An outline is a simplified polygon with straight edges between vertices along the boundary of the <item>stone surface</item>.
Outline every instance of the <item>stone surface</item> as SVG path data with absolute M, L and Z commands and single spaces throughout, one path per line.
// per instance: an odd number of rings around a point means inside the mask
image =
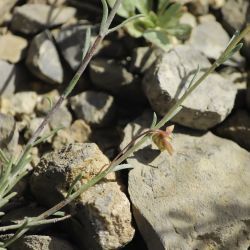
M 196 17 L 190 13 L 188 12 L 184 12 L 182 16 L 181 16 L 179 21 L 181 24 L 185 24 L 189 25 L 193 28 L 195 28 L 197 25 Z
M 9 115 L 7 115 L 0 113 L 0 147 L 1 149 L 6 151 L 10 151 L 10 153 L 15 152 L 15 148 L 16 148 L 18 143 L 19 135 L 17 128 L 16 123 L 13 117 Z
M 250 187 L 249 179 L 250 175 L 249 165 L 250 154 L 235 143 L 218 137 L 209 132 L 202 135 L 197 134 L 189 135 L 175 131 L 172 143 L 175 150 L 173 156 L 169 156 L 166 151 L 161 153 L 149 142 L 131 156 L 127 161 L 135 168 L 129 172 L 129 183 L 128 187 L 131 200 L 133 204 L 133 212 L 138 227 L 149 249 L 193 249 L 248 249 L 250 242 L 249 209 L 250 195 L 248 191 Z M 131 136 L 143 130 L 141 126 L 151 126 L 152 113 L 128 125 L 125 129 L 125 138 L 122 147 L 131 141 Z
M 42 117 L 37 117 L 33 119 L 28 123 L 28 126 L 24 134 L 24 136 L 27 140 L 31 137 L 42 122 L 45 119 Z M 43 131 L 39 137 L 43 137 L 41 136 L 46 135 L 50 132 L 50 129 L 48 125 L 46 126 L 45 127 Z M 51 138 L 48 138 L 47 141 L 51 141 Z
M 80 120 L 75 120 L 72 125 L 68 128 L 64 128 L 64 129 L 58 131 L 56 135 L 53 139 L 53 141 L 52 145 L 53 149 L 59 149 L 69 144 L 74 143 L 82 143 L 88 141 L 91 131 L 90 127 L 82 120 L 78 119 Z
M 11 96 L 11 104 L 13 108 L 14 113 L 17 114 L 32 114 L 34 111 L 37 100 L 37 96 L 36 92 L 30 91 L 26 91 L 28 92 L 19 92 L 17 93 L 13 96 Z
M 10 33 L 8 33 L 8 34 L 0 36 L 0 58 L 1 60 L 5 60 L 11 63 L 16 63 L 20 61 L 23 57 L 25 52 L 28 45 L 28 44 L 27 40 L 19 36 L 14 35 Z
M 63 75 L 64 77 L 63 69 L 57 50 L 52 39 L 52 35 L 48 32 L 50 31 L 46 31 L 41 33 L 34 37 L 29 48 L 26 63 L 31 72 L 36 76 L 41 79 L 48 82 L 53 83 L 61 84 L 63 81 Z
M 84 42 L 86 35 L 87 28 L 90 28 L 92 37 L 93 37 L 97 34 L 98 28 L 95 26 L 91 26 L 88 24 L 75 24 L 77 25 L 73 25 L 66 27 L 62 28 L 56 38 L 57 43 L 65 60 L 66 60 L 69 65 L 73 70 L 77 70 L 82 60 L 82 51 Z
M 4 20 L 6 16 L 15 5 L 18 1 L 19 0 L 1 0 L 0 3 L 0 26 Z
M 234 141 L 243 147 L 250 151 L 250 113 L 245 110 L 237 110 L 236 112 L 232 114 L 221 124 L 216 129 L 216 133 L 218 136 L 230 139 Z
M 63 239 L 58 238 L 58 237 L 43 235 L 29 235 L 27 236 L 23 236 L 25 237 L 19 239 L 9 246 L 9 250 L 35 250 L 77 250 L 78 248 L 67 241 Z
M 48 5 L 38 4 L 25 4 L 19 7 L 15 7 L 11 24 L 11 28 L 16 31 L 26 34 L 34 34 L 48 27 L 56 26 L 62 24 L 66 22 L 74 16 L 76 12 L 76 9 L 72 7 L 58 7 L 54 8 L 54 7 Z
M 223 21 L 226 28 L 230 30 L 232 34 L 233 33 L 240 28 L 245 24 L 246 20 L 249 20 L 250 18 L 249 5 L 249 1 L 243 0 L 226 0 L 225 3 L 221 9 Z
M 114 117 L 115 113 L 114 99 L 112 96 L 102 92 L 89 91 L 85 91 L 85 92 L 70 98 L 70 104 L 73 111 L 77 117 L 77 118 L 82 119 L 88 123 L 88 124 L 93 126 L 102 127 L 107 125 L 111 123 Z
M 219 23 L 214 20 L 210 21 L 207 21 L 200 24 L 197 27 L 193 28 L 191 34 L 189 42 L 193 48 L 195 48 L 206 55 L 209 58 L 213 59 L 217 59 L 225 49 L 225 47 L 229 42 L 230 38 L 226 31 L 223 28 L 220 23 Z
M 148 47 L 138 47 L 134 49 L 131 61 L 130 70 L 132 72 L 144 74 L 152 65 L 155 61 L 157 57 L 157 56 L 154 50 Z M 126 82 L 126 72 L 124 68 L 124 76 Z M 95 69 L 95 64 L 93 63 L 94 65 L 91 66 L 93 66 L 93 70 Z M 97 62 L 96 69 L 98 69 L 98 64 Z M 132 76 L 131 79 L 128 78 L 130 82 L 133 77 Z M 117 72 L 114 69 L 114 73 Z M 127 74 L 129 77 L 129 72 Z M 115 82 L 115 78 L 113 81 Z M 114 76 L 114 74 L 113 73 L 113 78 Z M 104 70 L 107 71 L 107 69 Z
M 70 126 L 72 122 L 72 116 L 68 109 L 64 106 L 65 107 L 60 107 L 56 112 L 51 118 L 49 122 L 51 129 L 56 129 L 60 127 L 62 127 L 66 128 Z
M 138 103 L 146 101 L 141 86 L 141 78 L 137 77 L 138 75 L 134 75 L 126 69 L 129 67 L 127 60 L 121 61 L 111 59 L 99 58 L 94 58 L 90 63 L 90 77 L 93 83 L 97 88 L 108 91 L 117 96 L 121 99 L 129 100 L 131 102 Z M 130 66 L 131 70 L 138 74 L 139 70 L 137 66 L 141 62 L 139 58 L 134 60 Z M 146 64 L 142 66 L 141 71 L 145 71 L 147 69 L 154 59 L 152 54 L 149 60 Z
M 0 81 L 0 96 L 8 96 L 14 93 L 15 90 L 17 85 L 18 85 L 21 83 L 20 72 L 18 68 L 14 65 L 2 60 L 0 60 L 0 76 L 1 74 Z
M 151 69 L 145 77 L 143 82 L 145 93 L 153 109 L 162 116 L 166 114 L 173 102 L 183 94 L 187 87 L 188 82 L 190 82 L 199 64 L 201 72 L 210 66 L 210 64 L 206 58 L 198 51 L 193 48 L 186 45 L 179 45 L 168 53 L 164 53 L 154 68 Z M 202 130 L 206 130 L 222 122 L 231 111 L 233 107 L 236 94 L 236 90 L 231 81 L 227 80 L 216 73 L 213 73 L 184 101 L 182 110 L 174 117 L 173 121 L 185 126 Z
M 58 99 L 59 99 L 60 95 L 57 89 L 55 89 L 51 91 L 40 96 L 39 95 L 38 101 L 36 107 L 36 113 L 39 115 L 44 115 L 48 113 L 51 108 L 51 105 L 55 104 Z M 66 100 L 62 103 L 61 107 L 65 107 L 67 103 L 67 100 Z
M 116 182 L 114 172 L 106 176 L 101 182 L 90 188 L 85 192 L 75 202 L 70 204 L 72 211 L 77 208 L 77 216 L 79 228 L 71 228 L 67 227 L 66 229 L 70 234 L 75 229 L 78 233 L 78 241 L 82 242 L 82 249 L 117 249 L 132 240 L 134 232 L 131 222 L 130 204 L 126 196 L 121 190 L 121 186 Z M 56 203 L 66 196 L 69 188 L 76 177 L 81 173 L 82 175 L 81 183 L 86 183 L 100 171 L 109 161 L 94 143 L 76 144 L 72 144 L 58 151 L 52 152 L 44 156 L 36 167 L 31 178 L 31 190 L 39 202 L 47 206 L 50 206 Z

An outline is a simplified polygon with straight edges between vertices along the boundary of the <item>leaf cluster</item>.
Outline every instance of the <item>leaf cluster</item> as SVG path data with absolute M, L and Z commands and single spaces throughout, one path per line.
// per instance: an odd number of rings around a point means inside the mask
M 141 0 L 137 1 L 133 0 L 123 0 L 122 4 L 118 11 L 118 15 L 125 18 L 129 18 L 133 16 L 138 13 L 143 15 L 143 17 L 137 19 L 132 22 L 127 23 L 125 26 L 129 34 L 134 37 L 144 37 L 148 41 L 166 51 L 170 49 L 174 37 L 180 40 L 184 40 L 188 38 L 191 30 L 190 26 L 185 24 L 181 24 L 179 21 L 182 14 L 182 8 L 181 4 L 174 2 L 170 0 L 160 0 L 156 1 L 152 0 Z M 107 0 L 110 6 L 113 6 L 115 0 Z

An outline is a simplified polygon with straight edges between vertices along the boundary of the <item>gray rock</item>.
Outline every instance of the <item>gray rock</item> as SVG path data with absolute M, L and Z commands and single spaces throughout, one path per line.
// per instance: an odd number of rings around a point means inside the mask
M 5 60 L 11 63 L 16 63 L 20 61 L 23 57 L 25 52 L 28 45 L 28 44 L 27 40 L 19 36 L 14 35 L 10 33 L 8 33 L 8 34 L 0 36 L 0 58 L 1 60 Z
M 175 150 L 173 157 L 164 152 L 160 153 L 155 146 L 148 142 L 131 156 L 127 161 L 135 168 L 129 172 L 129 192 L 133 207 L 133 213 L 139 229 L 149 249 L 194 249 L 247 249 L 249 245 L 250 226 L 248 222 L 250 217 L 248 208 L 250 204 L 249 184 L 250 173 L 249 168 L 250 154 L 235 143 L 218 137 L 209 132 L 201 136 L 197 134 L 191 135 L 175 132 L 172 144 Z M 125 129 L 125 137 L 122 147 L 131 141 L 131 136 L 142 130 L 141 123 L 145 129 L 143 120 L 139 120 L 130 124 Z M 152 115 L 143 117 L 147 124 L 146 126 L 150 126 Z
M 239 30 L 243 28 L 243 26 L 250 22 L 250 5 L 249 1 L 245 0 L 227 0 L 221 10 L 222 14 L 222 22 L 225 27 L 230 33 L 232 35 L 234 34 L 236 30 Z M 245 56 L 249 59 L 250 57 L 250 37 L 249 32 L 245 37 L 244 41 L 244 45 L 242 50 Z
M 167 53 L 164 53 L 155 66 L 148 72 L 143 81 L 145 93 L 153 109 L 162 116 L 166 114 L 170 107 L 184 92 L 199 64 L 201 72 L 210 66 L 209 61 L 198 51 L 193 48 L 186 45 L 179 45 L 174 49 Z M 183 104 L 183 108 L 172 120 L 184 126 L 202 130 L 206 130 L 223 121 L 233 108 L 236 94 L 236 90 L 231 81 L 225 79 L 216 73 L 213 73 L 189 96 Z
M 145 98 L 141 86 L 141 78 L 137 77 L 130 72 L 126 69 L 127 65 L 127 61 L 119 61 L 111 59 L 95 58 L 90 63 L 90 77 L 94 85 L 100 89 L 108 91 L 122 99 L 130 100 L 128 101 L 136 103 L 144 102 Z M 142 63 L 139 55 L 137 59 L 134 58 L 132 63 L 130 66 L 132 71 L 134 71 L 138 73 L 139 69 L 138 70 L 139 63 L 144 64 Z M 144 65 L 140 65 L 143 67 L 139 70 L 141 71 L 145 71 L 154 60 L 154 55 L 151 55 L 148 62 Z
M 7 115 L 0 113 L 0 148 L 5 151 L 9 151 L 10 153 L 14 153 L 18 143 L 19 135 L 15 120 L 14 119 L 12 116 Z
M 225 25 L 227 29 L 229 29 L 232 33 L 241 28 L 244 23 L 245 25 L 246 20 L 249 20 L 250 18 L 249 5 L 249 1 L 243 0 L 226 0 L 225 3 L 221 9 L 224 25 Z
M 138 47 L 134 49 L 131 61 L 130 70 L 131 72 L 142 73 L 146 72 L 152 65 L 155 61 L 157 57 L 156 52 L 152 49 L 148 47 Z M 120 74 L 126 76 L 126 72 L 128 76 L 130 74 L 124 70 L 124 74 Z M 93 69 L 95 69 L 95 66 L 97 66 L 97 70 L 98 69 L 98 65 L 96 65 L 93 63 Z M 105 71 L 110 70 L 112 70 L 108 68 L 108 70 L 106 67 Z M 134 78 L 132 77 L 128 80 L 130 81 Z M 118 72 L 114 70 L 114 74 Z M 126 82 L 126 78 L 128 77 L 124 77 Z M 115 64 L 116 66 L 117 68 L 117 64 Z M 113 82 L 115 83 L 115 79 Z
M 11 96 L 10 100 L 12 108 L 14 113 L 18 115 L 24 114 L 31 115 L 34 111 L 37 101 L 38 97 L 35 91 L 27 91 L 25 92 L 19 92 L 17 93 L 13 96 Z
M 76 9 L 72 7 L 66 7 L 64 6 L 59 8 L 59 7 L 54 8 L 54 7 L 48 5 L 38 4 L 25 4 L 19 7 L 15 7 L 11 24 L 12 29 L 19 32 L 26 34 L 34 34 L 46 28 L 56 26 L 64 23 L 71 19 L 76 14 Z
M 44 119 L 43 117 L 37 117 L 33 119 L 28 123 L 28 126 L 24 134 L 24 136 L 27 140 L 31 138 L 31 137 L 34 133 L 36 130 L 40 125 Z M 46 125 L 43 131 L 39 137 L 43 137 L 41 136 L 46 135 L 51 131 L 48 125 Z M 51 138 L 48 138 L 47 141 L 51 141 Z
M 18 1 L 19 0 L 1 0 L 0 3 L 0 25 L 2 24 L 5 19 L 6 13 L 7 15 L 10 11 L 15 5 Z
M 38 250 L 75 250 L 79 249 L 77 248 L 67 241 L 63 239 L 58 238 L 58 237 L 42 235 L 29 235 L 27 236 L 23 236 L 25 237 L 19 239 L 12 244 L 7 248 L 10 250 Z M 8 236 L 14 236 L 12 235 L 6 235 L 6 240 Z
M 9 96 L 15 92 L 16 86 L 17 86 L 21 83 L 22 79 L 21 80 L 20 73 L 21 73 L 20 68 L 14 65 L 2 60 L 0 60 L 0 76 L 1 74 L 0 81 L 0 96 Z
M 34 37 L 29 48 L 26 63 L 31 72 L 36 76 L 41 79 L 48 82 L 53 83 L 61 84 L 63 81 L 63 70 L 57 50 L 52 39 L 52 35 L 48 32 L 50 31 L 46 31 L 41 33 Z
M 180 18 L 179 22 L 182 24 L 186 24 L 192 27 L 193 28 L 195 28 L 197 25 L 196 17 L 190 13 L 188 12 L 184 12 L 182 16 Z
M 82 93 L 71 98 L 70 99 L 70 104 L 72 109 L 77 117 L 77 118 L 85 120 L 87 123 L 93 126 L 102 127 L 107 125 L 111 123 L 115 115 L 115 110 L 114 99 L 112 96 L 102 92 L 88 91 Z
M 248 112 L 244 110 L 238 110 L 230 116 L 221 124 L 216 128 L 216 134 L 219 136 L 233 140 L 241 146 L 245 148 L 250 151 L 250 117 L 249 112 Z
M 72 116 L 68 109 L 65 107 L 60 107 L 56 112 L 51 118 L 49 122 L 51 129 L 56 129 L 60 127 L 62 127 L 66 128 L 70 126 L 72 122 Z
M 219 57 L 225 49 L 230 40 L 230 38 L 228 34 L 223 28 L 220 23 L 219 23 L 214 20 L 209 21 L 209 20 L 198 25 L 197 27 L 193 28 L 189 42 L 190 45 L 206 55 L 207 57 L 211 59 L 215 59 L 219 58 Z M 234 60 L 231 60 L 224 63 L 226 64 L 237 65 L 237 61 L 239 65 L 240 63 L 241 65 L 244 61 L 244 60 L 239 54 L 233 57 Z
M 59 130 L 53 139 L 52 145 L 53 149 L 57 149 L 56 150 L 73 143 L 82 143 L 88 141 L 89 137 L 91 133 L 91 129 L 90 128 L 84 121 L 79 119 L 80 120 L 75 120 L 72 125 L 68 128 L 66 128 Z
M 92 39 L 98 32 L 98 27 L 96 26 L 91 26 L 88 24 L 78 24 L 62 28 L 59 33 L 56 37 L 56 40 L 59 47 L 64 58 L 72 69 L 75 71 L 79 66 L 82 60 L 82 52 L 87 30 L 89 27 L 91 30 Z
M 116 181 L 114 173 L 107 175 L 101 182 L 90 188 L 79 197 L 75 202 L 70 204 L 71 211 L 78 210 L 77 219 L 80 228 L 76 229 L 68 227 L 65 229 L 69 234 L 74 230 L 78 231 L 78 242 L 82 242 L 82 249 L 117 249 L 132 240 L 134 232 L 131 222 L 130 204 L 125 194 L 121 191 L 121 187 Z M 31 179 L 31 189 L 38 201 L 47 206 L 53 205 L 66 196 L 69 188 L 76 177 L 81 173 L 82 175 L 81 183 L 86 183 L 100 171 L 109 161 L 94 143 L 76 144 L 72 144 L 60 150 L 45 155 L 35 169 Z
M 38 101 L 36 107 L 36 113 L 38 113 L 38 115 L 44 115 L 48 113 L 51 109 L 51 105 L 55 104 L 58 100 L 60 96 L 60 95 L 57 89 L 55 89 L 51 91 L 40 96 L 39 95 Z M 67 100 L 66 100 L 62 103 L 61 107 L 65 107 L 67 104 Z

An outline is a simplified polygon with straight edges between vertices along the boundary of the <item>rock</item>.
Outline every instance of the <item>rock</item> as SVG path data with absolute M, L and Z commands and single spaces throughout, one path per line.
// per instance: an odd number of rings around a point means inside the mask
M 143 92 L 141 88 L 141 79 L 137 77 L 127 70 L 126 67 L 127 62 L 119 61 L 111 59 L 95 58 L 90 63 L 90 77 L 94 85 L 100 89 L 108 91 L 117 96 L 121 99 L 129 100 L 131 102 L 137 103 L 144 102 L 144 97 Z M 132 61 L 131 67 L 131 71 L 132 70 L 138 71 L 137 64 L 140 63 L 140 59 L 136 63 L 134 58 L 134 66 Z M 146 70 L 146 68 L 152 63 L 154 55 L 149 59 L 148 64 L 144 64 L 144 68 L 140 69 L 142 71 Z
M 97 26 L 91 26 L 88 24 L 78 24 L 62 28 L 56 38 L 57 43 L 65 60 L 66 60 L 69 65 L 74 71 L 77 70 L 82 60 L 82 53 L 83 45 L 85 40 L 87 29 L 89 28 L 91 29 L 91 33 L 92 39 L 96 34 L 97 36 L 98 28 Z
M 20 61 L 23 57 L 26 50 L 28 44 L 27 40 L 19 36 L 14 35 L 10 33 L 8 33 L 8 34 L 0 36 L 0 58 L 1 60 L 5 60 L 11 63 L 16 63 Z
M 237 91 L 236 99 L 235 100 L 234 109 L 244 109 L 246 108 L 246 104 L 247 86 L 247 80 L 248 82 L 247 72 L 242 72 L 233 67 L 224 67 L 223 69 L 218 72 L 225 78 L 228 79 L 233 82 L 235 87 L 236 87 Z
M 191 13 L 193 13 L 195 15 L 203 15 L 208 13 L 209 9 L 209 0 L 184 0 L 186 2 L 188 2 Z M 181 0 L 179 1 L 183 1 L 183 0 Z
M 0 76 L 1 74 L 0 81 L 0 96 L 9 96 L 15 92 L 16 86 L 18 86 L 22 81 L 20 74 L 21 74 L 20 68 L 14 65 L 2 60 L 0 60 Z
M 53 84 L 54 83 L 61 84 L 63 81 L 63 77 L 64 75 L 63 70 L 57 50 L 53 42 L 52 37 L 48 30 L 41 33 L 34 37 L 32 41 L 28 51 L 28 55 L 26 61 L 27 66 L 34 75 L 43 80 Z
M 70 126 L 72 122 L 72 116 L 68 109 L 64 106 L 65 107 L 59 107 L 59 108 L 51 118 L 49 122 L 51 129 L 56 129 L 60 127 L 64 127 L 66 128 Z
M 221 124 L 216 128 L 216 133 L 218 136 L 230 139 L 234 141 L 243 147 L 250 151 L 250 116 L 248 112 L 244 110 L 237 110 L 236 112 L 231 115 Z
M 220 23 L 219 23 L 214 20 L 208 20 L 200 24 L 196 27 L 193 28 L 191 34 L 189 42 L 190 45 L 206 55 L 207 57 L 211 59 L 215 59 L 219 58 L 219 57 L 225 49 L 230 40 L 230 38 L 228 34 L 223 28 Z M 237 54 L 233 56 L 232 60 L 225 62 L 225 64 L 233 65 L 237 66 L 238 65 L 236 64 L 241 65 L 244 63 L 244 59 L 238 54 Z
M 47 28 L 52 27 L 65 23 L 73 17 L 76 13 L 76 9 L 72 7 L 58 7 L 54 8 L 54 7 L 48 5 L 38 4 L 25 4 L 19 7 L 15 7 L 11 24 L 11 28 L 16 31 L 26 34 L 34 34 Z
M 0 147 L 2 150 L 10 152 L 10 154 L 14 153 L 16 150 L 18 143 L 19 135 L 15 120 L 14 119 L 12 116 L 0 113 Z
M 138 227 L 149 249 L 248 249 L 249 243 L 250 227 L 248 223 L 250 195 L 248 191 L 250 187 L 249 179 L 250 175 L 249 165 L 250 154 L 235 143 L 218 137 L 209 132 L 203 135 L 195 134 L 191 135 L 175 132 L 172 144 L 176 152 L 171 157 L 165 152 L 160 153 L 152 143 L 147 143 L 130 157 L 127 162 L 135 168 L 129 172 L 128 188 L 133 207 L 133 212 Z M 139 119 L 125 128 L 125 138 L 122 147 L 131 141 L 131 134 L 135 135 L 145 124 L 143 120 Z M 143 117 L 149 127 L 152 115 Z
M 25 139 L 29 140 L 39 126 L 42 122 L 45 119 L 42 117 L 37 117 L 33 119 L 28 123 L 28 128 L 26 130 L 24 134 Z M 39 137 L 43 137 L 41 136 L 46 135 L 50 133 L 50 129 L 48 125 L 46 125 L 43 131 Z M 48 138 L 47 141 L 51 141 L 51 138 Z
M 179 45 L 174 49 L 167 53 L 164 53 L 155 66 L 148 73 L 144 78 L 143 83 L 145 93 L 153 109 L 159 114 L 163 116 L 166 114 L 173 102 L 183 94 L 189 81 L 190 81 L 199 64 L 201 72 L 210 66 L 210 64 L 206 58 L 198 51 L 193 48 L 186 45 Z M 213 73 L 189 96 L 183 104 L 183 108 L 173 119 L 173 121 L 185 126 L 197 129 L 204 130 L 211 128 L 224 120 L 231 111 L 233 107 L 236 94 L 236 90 L 231 81 L 225 79 L 216 73 Z
M 72 125 L 68 128 L 65 128 L 58 131 L 56 135 L 53 139 L 52 147 L 56 150 L 73 143 L 82 143 L 87 141 L 90 135 L 91 131 L 90 127 L 82 120 L 75 120 Z
M 146 72 L 152 65 L 155 61 L 157 57 L 157 56 L 155 53 L 155 51 L 148 47 L 138 47 L 134 49 L 131 61 L 130 70 L 130 72 L 140 73 L 142 74 Z M 124 68 L 124 74 L 120 74 L 125 76 L 124 77 L 125 83 L 126 81 L 126 73 L 129 77 L 129 72 L 126 72 Z M 98 61 L 97 64 L 93 63 L 93 70 L 94 70 L 97 69 L 98 71 Z M 97 80 L 98 83 L 100 80 L 99 76 L 96 80 Z M 105 71 L 111 70 L 112 69 L 106 68 Z M 131 81 L 133 77 L 134 76 L 131 76 L 129 81 Z M 113 81 L 115 85 L 115 80 L 113 80 Z M 108 66 L 108 62 L 106 65 Z M 114 69 L 114 73 L 116 72 Z M 93 71 L 93 75 L 95 72 Z
M 79 197 L 75 202 L 70 204 L 71 211 L 77 209 L 77 218 L 80 228 L 78 232 L 81 237 L 77 240 L 84 242 L 80 249 L 117 249 L 132 240 L 134 232 L 131 222 L 131 217 L 129 201 L 121 190 L 121 186 L 116 182 L 114 172 L 107 176 L 98 184 L 90 188 Z M 47 206 L 53 205 L 66 196 L 69 188 L 76 177 L 81 173 L 82 175 L 81 183 L 85 183 L 101 171 L 102 168 L 110 162 L 108 160 L 94 143 L 76 144 L 72 144 L 58 151 L 52 152 L 44 156 L 34 171 L 31 178 L 31 190 L 39 202 Z M 66 227 L 69 234 L 74 229 Z
M 15 5 L 18 1 L 19 0 L 1 0 L 0 3 L 0 25 L 2 24 L 5 19 L 6 16 Z
M 38 96 L 37 96 L 36 92 L 31 91 L 28 91 L 24 92 L 17 92 L 13 97 L 12 95 L 10 99 L 13 110 L 14 113 L 18 115 L 23 114 L 32 114 L 34 111 L 36 104 Z
M 236 30 L 241 30 L 246 24 L 250 22 L 250 5 L 249 1 L 243 0 L 227 0 L 221 10 L 222 14 L 222 22 L 225 27 L 229 32 L 232 36 L 234 34 Z M 245 35 L 244 41 L 244 45 L 242 49 L 243 54 L 249 59 L 250 57 L 250 37 L 249 33 Z
M 42 235 L 30 235 L 26 236 L 23 236 L 25 237 L 19 239 L 9 246 L 9 250 L 17 250 L 15 249 L 22 250 L 33 250 L 37 249 L 42 250 L 75 250 L 79 249 L 77 248 L 67 241 L 63 239 L 58 238 L 58 237 Z
M 46 115 L 49 111 L 51 109 L 51 105 L 54 105 L 58 100 L 60 96 L 59 91 L 55 89 L 51 91 L 40 96 L 36 106 L 36 111 L 38 115 Z M 67 103 L 67 100 L 66 100 L 62 103 L 61 107 L 65 107 Z
M 186 24 L 192 27 L 193 28 L 195 28 L 197 25 L 196 17 L 190 13 L 188 12 L 184 12 L 182 16 L 180 18 L 179 22 L 182 24 Z
M 231 34 L 242 27 L 246 22 L 248 20 L 249 22 L 250 16 L 249 6 L 249 1 L 243 0 L 226 0 L 224 5 L 221 9 L 222 16 L 223 20 L 223 23 L 228 30 L 229 30 Z
M 86 91 L 69 99 L 70 104 L 73 111 L 77 117 L 77 118 L 85 120 L 87 123 L 93 126 L 101 127 L 109 125 L 112 121 L 115 115 L 115 110 L 114 99 L 112 96 L 102 92 L 88 91 Z

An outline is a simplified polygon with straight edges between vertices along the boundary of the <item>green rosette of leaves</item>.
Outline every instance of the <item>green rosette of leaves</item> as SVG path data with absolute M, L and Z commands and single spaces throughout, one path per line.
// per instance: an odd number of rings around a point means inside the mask
M 173 39 L 176 38 L 179 40 L 183 40 L 187 39 L 189 35 L 191 30 L 190 26 L 185 24 L 181 24 L 179 21 L 182 14 L 183 13 L 181 4 L 174 2 L 170 0 L 160 0 L 156 1 L 152 0 L 123 0 L 120 8 L 118 11 L 118 15 L 127 19 L 128 18 L 133 16 L 137 13 L 145 15 L 144 16 L 126 24 L 125 26 L 128 33 L 132 36 L 136 38 L 143 37 L 148 41 L 160 48 L 167 51 L 172 47 Z M 112 7 L 115 1 L 116 0 L 108 0 L 109 5 Z

